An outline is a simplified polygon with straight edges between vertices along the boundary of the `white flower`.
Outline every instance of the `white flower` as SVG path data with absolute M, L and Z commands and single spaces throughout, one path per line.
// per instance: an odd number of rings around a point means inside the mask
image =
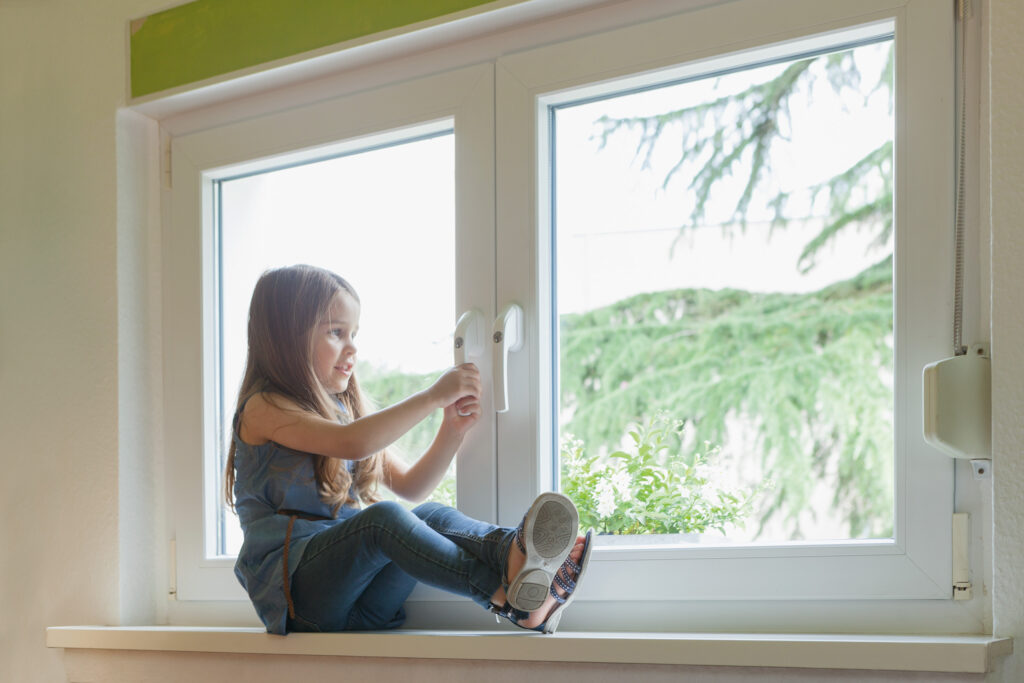
M 566 467 L 569 479 L 574 479 L 582 475 L 584 471 L 583 441 L 575 438 L 571 435 L 566 435 L 562 440 L 560 449 L 562 460 Z
M 600 517 L 607 517 L 613 514 L 617 506 L 615 498 L 615 493 L 611 482 L 607 480 L 603 480 L 598 483 L 597 491 L 598 501 L 597 512 Z
M 618 469 L 612 476 L 611 483 L 614 488 L 623 502 L 628 502 L 632 499 L 631 480 L 627 472 Z
M 582 469 L 579 459 L 573 458 L 566 462 L 567 476 L 570 480 L 578 478 L 582 474 Z

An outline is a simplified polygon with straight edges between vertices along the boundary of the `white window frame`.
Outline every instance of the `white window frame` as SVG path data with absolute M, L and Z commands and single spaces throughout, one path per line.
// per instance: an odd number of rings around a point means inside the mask
M 690 12 L 693 1 L 668 2 L 682 13 L 631 26 L 629 8 L 608 13 L 621 28 L 609 28 L 598 13 L 590 18 L 596 34 L 565 21 L 529 40 L 511 32 L 491 48 L 455 46 L 426 60 L 438 73 L 408 81 L 403 79 L 431 70 L 411 60 L 325 80 L 326 92 L 291 110 L 271 93 L 255 100 L 255 112 L 229 102 L 225 114 L 185 113 L 187 132 L 171 136 L 171 216 L 163 232 L 164 411 L 171 538 L 176 539 L 177 600 L 190 601 L 246 600 L 231 571 L 232 560 L 205 558 L 203 487 L 212 488 L 213 473 L 197 455 L 218 448 L 213 423 L 213 371 L 211 289 L 216 278 L 211 256 L 212 182 L 243 163 L 317 158 L 381 135 L 452 120 L 456 131 L 457 205 L 459 280 L 496 284 L 458 287 L 457 311 L 477 308 L 491 321 L 499 307 L 514 300 L 526 309 L 526 348 L 510 356 L 511 411 L 476 429 L 468 451 L 484 455 L 458 460 L 460 507 L 478 517 L 514 525 L 536 491 L 550 488 L 550 470 L 540 456 L 551 451 L 551 340 L 549 217 L 545 170 L 536 162 L 547 157 L 544 110 L 564 93 L 589 84 L 598 91 L 611 81 L 704 70 L 730 59 L 747 64 L 757 51 L 787 50 L 777 46 L 832 32 L 890 22 L 897 37 L 896 360 L 897 465 L 896 540 L 888 544 L 786 545 L 735 549 L 665 550 L 598 550 L 586 588 L 565 623 L 609 629 L 609 614 L 623 629 L 680 630 L 867 630 L 884 621 L 886 630 L 975 631 L 980 605 L 969 611 L 951 603 L 952 463 L 925 445 L 921 436 L 920 368 L 945 354 L 951 307 L 951 247 L 946 237 L 952 214 L 953 124 L 953 9 L 932 0 L 788 0 L 724 2 Z M 333 97 L 329 89 L 345 81 L 375 88 Z M 453 62 L 490 51 L 486 63 L 448 71 Z M 531 42 L 548 46 L 499 56 L 505 46 Z M 418 591 L 414 598 L 446 603 L 437 591 Z M 475 359 L 489 377 L 490 358 Z

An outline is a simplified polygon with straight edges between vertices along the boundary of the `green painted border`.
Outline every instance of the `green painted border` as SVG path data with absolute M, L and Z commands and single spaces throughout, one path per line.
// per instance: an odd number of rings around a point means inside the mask
M 133 99 L 312 50 L 488 4 L 496 0 L 197 0 L 130 22 L 130 89 Z

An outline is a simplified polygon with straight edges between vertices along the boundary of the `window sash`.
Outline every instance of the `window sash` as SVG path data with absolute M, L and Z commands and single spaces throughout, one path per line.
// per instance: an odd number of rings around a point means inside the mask
M 598 547 L 593 556 L 596 578 L 588 578 L 587 597 L 594 600 L 679 600 L 908 598 L 947 599 L 951 596 L 951 517 L 953 510 L 953 465 L 925 444 L 921 429 L 921 369 L 929 360 L 949 354 L 941 343 L 947 336 L 952 256 L 945 230 L 952 224 L 952 203 L 934 198 L 951 196 L 954 139 L 952 114 L 953 28 L 949 7 L 925 1 L 848 3 L 841 0 L 788 0 L 776 3 L 737 2 L 503 57 L 497 61 L 498 197 L 498 304 L 515 301 L 526 309 L 528 351 L 511 359 L 510 390 L 520 408 L 498 416 L 499 520 L 513 524 L 533 492 L 551 486 L 555 396 L 549 391 L 556 325 L 552 301 L 552 198 L 550 194 L 550 106 L 820 50 L 893 34 L 896 53 L 894 312 L 895 316 L 895 541 L 645 551 Z M 644 582 L 636 581 L 635 561 L 644 558 Z
M 171 503 L 176 548 L 177 596 L 179 600 L 248 600 L 231 571 L 235 559 L 213 556 L 220 494 L 217 487 L 221 445 L 218 424 L 217 360 L 219 353 L 216 313 L 218 272 L 215 246 L 216 182 L 224 178 L 320 159 L 449 129 L 455 130 L 456 191 L 456 311 L 475 308 L 493 317 L 493 259 L 477 255 L 494 253 L 493 160 L 493 67 L 488 64 L 462 69 L 178 136 L 171 143 L 173 189 L 170 224 L 161 237 L 165 272 L 174 276 L 164 288 L 165 369 L 164 408 L 168 453 L 179 454 L 168 461 L 168 499 Z M 494 425 L 483 422 L 467 438 L 466 454 L 459 454 L 457 494 L 461 508 L 473 517 L 495 518 Z M 489 358 L 475 360 L 488 370 Z

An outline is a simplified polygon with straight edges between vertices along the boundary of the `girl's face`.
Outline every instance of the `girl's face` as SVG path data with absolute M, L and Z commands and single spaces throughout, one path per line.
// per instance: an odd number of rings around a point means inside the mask
M 360 305 L 352 296 L 345 292 L 340 292 L 332 299 L 327 318 L 313 329 L 313 366 L 316 376 L 326 390 L 332 394 L 338 394 L 346 390 L 353 372 L 357 350 L 354 341 L 359 325 Z

